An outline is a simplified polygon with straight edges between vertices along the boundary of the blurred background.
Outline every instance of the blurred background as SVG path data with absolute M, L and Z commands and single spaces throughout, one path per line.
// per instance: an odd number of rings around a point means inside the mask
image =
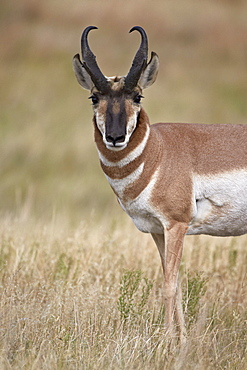
M 144 27 L 149 37 L 149 50 L 157 53 L 160 58 L 160 71 L 156 83 L 144 93 L 143 105 L 153 123 L 158 121 L 216 123 L 247 123 L 247 2 L 243 0 L 194 0 L 118 1 L 76 0 L 70 1 L 46 0 L 2 0 L 0 6 L 0 25 L 1 37 L 0 60 L 0 169 L 1 173 L 0 192 L 0 217 L 40 220 L 47 222 L 55 217 L 65 217 L 72 226 L 93 214 L 101 216 L 107 213 L 122 213 L 100 168 L 93 140 L 92 113 L 87 91 L 80 88 L 74 76 L 71 62 L 73 55 L 79 52 L 81 32 L 87 25 L 96 25 L 100 29 L 91 32 L 89 37 L 91 47 L 104 74 L 109 75 L 126 75 L 140 42 L 139 33 L 128 34 L 129 29 L 136 24 Z

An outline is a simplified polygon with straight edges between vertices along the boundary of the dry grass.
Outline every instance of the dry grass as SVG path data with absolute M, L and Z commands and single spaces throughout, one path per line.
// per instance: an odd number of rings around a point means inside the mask
M 3 0 L 0 5 L 0 29 L 3 41 L 0 50 L 0 134 L 1 177 L 0 192 L 1 245 L 0 252 L 1 298 L 0 321 L 0 367 L 6 369 L 245 369 L 247 365 L 246 341 L 247 305 L 246 268 L 247 264 L 246 237 L 221 239 L 201 237 L 187 238 L 181 273 L 187 324 L 189 333 L 187 348 L 181 354 L 175 340 L 169 347 L 163 323 L 162 275 L 158 254 L 150 237 L 140 234 L 120 211 L 112 193 L 100 170 L 93 142 L 90 105 L 74 78 L 71 66 L 72 56 L 79 51 L 80 33 L 85 26 L 95 23 L 101 30 L 90 34 L 90 43 L 104 72 L 109 75 L 126 73 L 139 43 L 139 36 L 127 32 L 133 25 L 140 24 L 148 31 L 150 48 L 160 54 L 161 68 L 156 85 L 145 93 L 144 105 L 152 121 L 223 122 L 247 123 L 246 23 L 247 3 L 243 0 L 196 1 L 148 1 L 138 0 L 122 3 L 110 0 L 104 2 L 75 0 L 71 3 L 53 0 L 38 2 L 31 0 Z M 142 292 L 152 283 L 153 287 L 143 301 Z M 123 276 L 127 285 L 123 288 Z
M 162 276 L 157 252 L 150 238 L 146 235 L 141 235 L 128 223 L 122 222 L 122 232 L 114 225 L 102 222 L 100 228 L 91 222 L 82 224 L 73 232 L 60 229 L 61 221 L 52 227 L 29 231 L 18 223 L 4 224 L 1 228 L 1 328 L 0 335 L 1 357 L 1 368 L 64 369 L 82 368 L 87 369 L 181 369 L 245 369 L 247 362 L 246 342 L 247 338 L 247 319 L 246 268 L 247 259 L 246 238 L 213 241 L 205 236 L 187 240 L 181 274 L 189 335 L 185 353 L 181 353 L 175 341 L 171 347 L 168 346 L 163 319 Z M 139 285 L 135 272 L 132 281 L 127 279 L 127 293 L 120 289 L 121 278 L 126 275 L 126 271 L 134 271 L 139 269 L 143 272 Z M 153 287 L 147 296 L 147 301 L 141 306 L 142 295 L 146 280 L 153 283 Z M 132 307 L 127 316 L 123 317 L 124 306 L 119 304 L 120 295 L 125 303 L 131 303 Z M 130 300 L 127 295 L 132 289 L 136 289 Z M 203 293 L 199 287 L 202 281 L 205 285 Z M 129 234 L 130 228 L 132 236 L 122 237 Z

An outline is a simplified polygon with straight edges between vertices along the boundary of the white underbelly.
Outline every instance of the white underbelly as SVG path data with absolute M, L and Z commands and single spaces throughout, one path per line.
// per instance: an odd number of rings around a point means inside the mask
M 247 171 L 238 171 L 215 176 L 202 176 L 196 175 L 194 178 L 194 200 L 193 204 L 194 212 L 194 216 L 188 228 L 187 234 L 191 235 L 200 234 L 206 234 L 218 236 L 233 236 L 242 235 L 247 233 Z

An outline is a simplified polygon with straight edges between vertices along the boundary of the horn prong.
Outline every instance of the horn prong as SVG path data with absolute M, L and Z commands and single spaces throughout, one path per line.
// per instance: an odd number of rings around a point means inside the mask
M 108 85 L 107 81 L 105 77 L 98 66 L 95 55 L 94 55 L 89 46 L 88 41 L 88 34 L 91 30 L 95 29 L 99 29 L 95 26 L 89 26 L 84 29 L 84 30 L 82 34 L 81 41 L 81 50 L 83 62 L 83 65 L 89 74 L 96 88 L 103 92 L 108 90 Z
M 130 33 L 136 30 L 141 34 L 141 44 L 135 56 L 131 67 L 129 71 L 129 72 L 125 78 L 125 86 L 126 90 L 132 90 L 137 84 L 140 78 L 141 74 L 143 70 L 146 66 L 147 65 L 148 53 L 148 40 L 147 35 L 145 31 L 142 27 L 138 26 L 133 26 L 129 32 Z

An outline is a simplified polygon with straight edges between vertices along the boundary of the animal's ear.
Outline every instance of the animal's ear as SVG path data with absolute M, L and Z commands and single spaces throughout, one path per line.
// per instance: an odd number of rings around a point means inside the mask
M 94 85 L 90 76 L 86 70 L 81 62 L 79 54 L 76 54 L 73 59 L 73 68 L 76 78 L 78 82 L 84 89 L 88 90 L 92 91 L 91 90 Z
M 143 89 L 145 89 L 151 86 L 155 81 L 158 73 L 159 65 L 159 60 L 158 55 L 154 52 L 151 53 L 151 58 L 149 62 L 143 72 L 138 82 L 139 86 Z

